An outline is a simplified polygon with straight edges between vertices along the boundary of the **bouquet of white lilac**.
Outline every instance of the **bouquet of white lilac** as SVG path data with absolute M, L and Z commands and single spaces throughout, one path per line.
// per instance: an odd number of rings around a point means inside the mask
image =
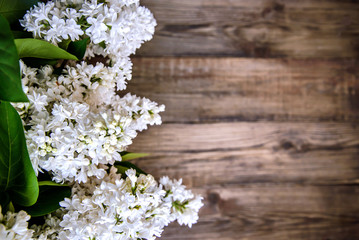
M 154 239 L 161 236 L 164 227 L 173 221 L 190 226 L 198 221 L 198 212 L 202 205 L 202 198 L 185 189 L 181 180 L 171 180 L 167 177 L 162 177 L 159 182 L 127 160 L 144 155 L 125 152 L 139 131 L 146 130 L 148 125 L 161 124 L 160 112 L 164 111 L 164 106 L 129 93 L 121 96 L 117 91 L 126 89 L 126 81 L 131 79 L 131 64 L 130 57 L 143 42 L 152 39 L 156 22 L 149 10 L 139 5 L 139 0 L 64 0 L 41 2 L 22 0 L 24 5 L 30 8 L 17 24 L 23 6 L 0 7 L 0 26 L 3 30 L 0 39 L 0 102 L 0 239 Z M 25 31 L 11 31 L 10 27 L 19 29 L 20 25 L 28 32 L 32 33 L 32 38 L 25 38 Z M 14 40 L 13 35 L 19 38 Z

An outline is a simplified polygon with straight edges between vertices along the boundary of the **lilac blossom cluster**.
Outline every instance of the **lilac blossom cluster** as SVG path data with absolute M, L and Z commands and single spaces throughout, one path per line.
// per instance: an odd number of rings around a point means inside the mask
M 72 187 L 72 196 L 60 202 L 61 208 L 45 217 L 45 224 L 28 226 L 29 215 L 25 212 L 0 214 L 0 239 L 58 239 L 62 240 L 115 239 L 154 239 L 161 236 L 164 227 L 174 221 L 190 227 L 198 221 L 198 211 L 203 205 L 201 197 L 186 189 L 181 180 L 171 180 L 167 177 L 163 177 L 157 182 L 152 175 L 138 174 L 132 168 L 120 174 L 114 164 L 121 159 L 121 152 L 125 151 L 139 132 L 147 129 L 148 125 L 161 124 L 160 112 L 164 112 L 164 106 L 129 93 L 120 95 L 116 91 L 126 89 L 126 80 L 130 80 L 132 64 L 129 57 L 143 42 L 152 39 L 156 22 L 149 10 L 140 6 L 138 0 L 57 0 L 39 4 L 30 9 L 20 22 L 26 30 L 32 32 L 34 37 L 48 41 L 55 45 L 60 45 L 70 41 L 89 39 L 84 59 L 77 62 L 69 60 L 59 75 L 51 65 L 46 65 L 40 68 L 33 68 L 20 61 L 23 89 L 29 98 L 29 103 L 13 103 L 23 121 L 29 154 L 35 172 L 49 172 L 55 182 L 67 184 Z M 98 54 L 106 61 L 94 63 L 90 59 Z

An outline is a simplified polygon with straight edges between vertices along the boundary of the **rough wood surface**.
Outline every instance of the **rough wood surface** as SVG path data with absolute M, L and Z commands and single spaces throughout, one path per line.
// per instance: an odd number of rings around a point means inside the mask
M 359 234 L 358 203 L 359 187 L 359 100 L 358 96 L 359 80 L 358 61 L 354 59 L 312 60 L 194 57 L 188 58 L 177 57 L 173 58 L 134 58 L 133 80 L 129 82 L 128 91 L 150 98 L 166 105 L 166 112 L 162 114 L 165 124 L 150 129 L 138 135 L 129 151 L 148 152 L 152 156 L 135 161 L 138 165 L 158 178 L 165 175 L 175 178 L 183 178 L 184 183 L 205 196 L 205 205 L 200 214 L 200 221 L 189 230 L 173 224 L 165 230 L 163 239 L 222 239 L 226 240 L 243 239 L 274 239 L 278 240 L 293 239 L 327 239 L 335 240 L 356 239 Z
M 284 183 L 324 185 L 329 184 L 359 184 L 359 163 L 358 159 L 359 149 L 359 125 L 344 123 L 289 123 L 259 122 L 252 123 L 244 122 L 237 122 L 233 123 L 195 124 L 167 124 L 157 127 L 153 127 L 137 136 L 130 151 L 151 153 L 153 155 L 136 162 L 158 177 L 167 173 L 178 178 L 183 178 L 187 185 L 195 187 L 209 188 L 218 186 L 254 183 Z
M 183 182 L 194 191 L 203 195 L 205 206 L 201 209 L 199 222 L 190 229 L 173 224 L 166 228 L 161 239 L 180 240 L 238 240 L 359 240 L 359 2 L 350 0 L 302 0 L 144 0 L 140 2 L 153 12 L 158 22 L 154 39 L 143 46 L 133 60 L 133 80 L 129 82 L 128 91 L 166 105 L 166 112 L 162 114 L 164 123 L 139 134 L 128 151 L 151 153 L 150 157 L 134 160 L 138 165 L 158 178 L 166 174 L 172 178 L 183 178 Z
M 158 178 L 166 174 L 174 178 L 183 178 L 184 183 L 205 197 L 205 205 L 200 214 L 200 221 L 189 230 L 174 223 L 164 231 L 163 239 L 223 239 L 227 240 L 242 239 L 333 239 L 357 239 L 352 236 L 359 236 L 359 147 L 359 129 L 357 124 L 323 122 L 317 123 L 255 122 L 236 122 L 230 123 L 195 124 L 167 124 L 151 128 L 137 137 L 130 151 L 151 153 L 151 156 L 134 161 L 138 165 Z
M 316 1 L 306 0 L 302 1 L 292 0 L 163 0 L 142 0 L 142 4 L 152 11 L 158 22 L 154 39 L 143 46 L 138 53 L 144 56 L 192 56 L 196 55 L 260 57 L 282 57 L 309 58 L 328 57 L 332 58 L 345 57 L 359 57 L 359 6 L 356 1 L 346 0 L 326 0 Z
M 224 240 L 276 240 L 280 239 L 303 240 L 354 240 L 359 238 L 359 219 L 358 214 L 359 186 L 301 186 L 289 185 L 256 185 L 221 188 L 214 188 L 201 192 L 206 199 L 205 206 L 202 210 L 200 222 L 189 230 L 174 224 L 166 229 L 162 239 L 195 240 L 195 239 Z
M 359 62 L 355 60 L 302 60 L 268 59 L 228 58 L 134 58 L 133 80 L 129 84 L 128 91 L 144 96 L 166 105 L 166 111 L 163 115 L 164 122 L 183 122 L 190 121 L 194 122 L 215 121 L 250 121 L 267 120 L 296 121 L 335 120 L 348 121 L 359 120 Z

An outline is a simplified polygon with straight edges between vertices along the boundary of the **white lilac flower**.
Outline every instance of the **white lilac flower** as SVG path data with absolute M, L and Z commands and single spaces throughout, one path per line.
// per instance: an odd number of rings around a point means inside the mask
M 198 218 L 198 211 L 203 205 L 201 196 L 195 196 L 190 190 L 186 190 L 184 185 L 182 185 L 182 180 L 171 180 L 167 177 L 162 177 L 159 181 L 166 193 L 163 201 L 171 203 L 171 218 L 170 216 L 171 221 L 177 220 L 180 225 L 187 225 L 190 227 L 197 222 Z
M 45 223 L 42 225 L 33 225 L 29 228 L 33 230 L 33 239 L 40 240 L 52 240 L 65 239 L 63 238 L 59 238 L 59 232 L 60 234 L 63 230 L 60 226 L 59 224 L 61 221 L 63 215 L 63 211 L 62 210 L 58 210 L 49 215 L 48 213 L 48 215 L 44 217 Z
M 1 212 L 1 205 L 0 208 L 0 239 L 5 240 L 31 240 L 32 238 L 33 230 L 28 229 L 28 223 L 27 221 L 31 218 L 30 217 L 25 211 L 21 211 L 17 213 L 10 212 L 8 211 L 4 216 Z
M 34 37 L 46 40 L 56 45 L 69 39 L 73 41 L 86 38 L 90 39 L 85 55 L 87 59 L 96 55 L 100 55 L 109 59 L 109 64 L 103 68 L 115 75 L 114 78 L 117 85 L 117 90 L 123 90 L 126 86 L 126 80 L 131 80 L 131 69 L 132 65 L 128 57 L 136 51 L 140 47 L 143 42 L 151 39 L 153 35 L 156 22 L 151 12 L 144 7 L 139 6 L 139 0 L 109 0 L 104 3 L 100 3 L 95 0 L 88 1 L 80 0 L 75 1 L 59 0 L 54 2 L 40 3 L 29 10 L 20 23 L 27 31 L 32 32 Z
M 99 3 L 95 0 L 87 1 L 77 0 L 79 1 L 68 1 L 60 0 L 54 2 L 40 3 L 29 10 L 20 23 L 26 30 L 34 33 L 34 37 L 43 38 L 53 43 L 57 44 L 64 40 L 71 38 L 71 29 L 67 26 L 71 26 L 77 29 L 83 29 L 74 35 L 75 38 L 88 36 L 93 44 L 98 44 L 103 41 L 106 46 L 106 51 L 108 55 L 115 55 L 128 56 L 133 53 L 143 42 L 151 39 L 154 32 L 156 22 L 149 10 L 140 6 L 138 0 L 125 1 L 117 0 L 109 0 L 104 3 Z M 58 26 L 63 26 L 62 30 Z M 59 30 L 56 34 L 55 30 Z
M 62 30 L 66 33 L 63 34 L 65 35 L 64 39 L 66 39 L 70 38 L 71 40 L 72 41 L 79 40 L 79 36 L 80 36 L 84 33 L 81 29 L 81 26 L 77 24 L 75 20 L 73 19 L 67 19 L 65 23 L 65 25 L 66 29 Z
M 125 151 L 139 131 L 146 129 L 148 125 L 161 124 L 160 112 L 164 111 L 164 106 L 129 93 L 121 97 L 114 91 L 126 89 L 126 81 L 131 79 L 132 64 L 129 57 L 143 42 L 151 39 L 156 23 L 150 11 L 140 6 L 138 0 L 107 0 L 103 1 L 91 0 L 59 0 L 39 4 L 30 9 L 20 22 L 26 30 L 32 32 L 35 38 L 44 39 L 56 45 L 64 41 L 89 38 L 90 42 L 87 47 L 84 61 L 80 62 L 69 61 L 61 75 L 54 74 L 52 66 L 45 66 L 39 69 L 30 68 L 20 61 L 24 93 L 28 95 L 30 103 L 13 103 L 18 111 L 26 128 L 25 132 L 30 158 L 35 171 L 49 171 L 55 181 L 72 184 L 72 196 L 61 202 L 61 208 L 45 217 L 45 224 L 31 226 L 31 230 L 27 229 L 28 216 L 23 212 L 5 215 L 17 220 L 6 221 L 0 216 L 0 239 L 31 239 L 32 232 L 34 239 L 86 240 L 91 239 L 154 239 L 160 236 L 164 227 L 173 221 L 190 226 L 197 222 L 199 208 L 203 205 L 202 198 L 185 189 L 181 180 L 171 180 L 167 177 L 161 178 L 159 184 L 151 175 L 137 174 L 135 170 L 129 169 L 122 175 L 117 173 L 117 168 L 109 166 L 121 160 L 120 152 Z M 87 60 L 97 55 L 104 56 L 104 63 L 89 64 Z M 21 235 L 25 238 L 14 238 Z
M 107 39 L 108 37 L 106 33 L 106 30 L 108 30 L 108 26 L 104 23 L 105 18 L 102 14 L 98 14 L 96 18 L 92 17 L 88 17 L 87 20 L 87 21 L 90 26 L 90 27 L 86 29 L 86 33 L 90 38 L 94 44 L 98 44 Z
M 47 101 L 47 97 L 46 95 L 42 95 L 38 93 L 34 92 L 30 95 L 28 95 L 28 98 L 31 104 L 33 104 L 35 111 L 37 111 L 39 112 L 45 109 L 45 105 L 46 106 L 48 105 Z
M 126 170 L 124 177 L 117 173 L 116 167 L 111 167 L 102 180 L 91 177 L 87 183 L 81 184 L 75 183 L 72 188 L 73 189 L 71 198 L 67 198 L 59 204 L 63 207 L 51 215 L 46 217 L 46 223 L 41 226 L 32 226 L 35 231 L 35 236 L 46 236 L 50 239 L 76 239 L 80 240 L 97 239 L 154 239 L 161 236 L 164 227 L 176 219 L 180 224 L 184 223 L 190 226 L 197 221 L 199 207 L 202 206 L 201 197 L 195 196 L 177 181 L 170 180 L 166 177 L 161 180 L 165 185 L 159 184 L 154 180 L 153 176 L 144 174 L 136 175 L 136 171 L 132 169 Z M 178 194 L 185 194 L 180 200 L 188 202 L 179 212 L 173 209 L 178 200 Z M 169 193 L 170 188 L 173 192 Z
M 23 80 L 30 103 L 26 104 L 17 103 L 13 104 L 19 112 L 27 129 L 25 133 L 31 161 L 36 172 L 45 170 L 51 172 L 55 181 L 59 182 L 75 180 L 81 182 L 86 182 L 88 177 L 95 176 L 101 179 L 104 175 L 104 170 L 98 165 L 103 164 L 111 164 L 122 159 L 119 152 L 125 151 L 140 130 L 148 129 L 146 125 L 161 124 L 160 112 L 164 111 L 164 106 L 151 101 L 145 98 L 140 98 L 129 93 L 122 97 L 116 95 L 115 88 L 114 75 L 100 63 L 95 66 L 83 62 L 73 66 L 67 66 L 62 75 L 58 76 L 52 73 L 52 67 L 48 66 L 36 70 L 28 67 L 21 62 L 21 67 L 23 74 Z

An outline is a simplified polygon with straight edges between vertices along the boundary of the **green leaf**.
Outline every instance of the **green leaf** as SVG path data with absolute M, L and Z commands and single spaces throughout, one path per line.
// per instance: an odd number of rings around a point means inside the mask
M 36 203 L 30 207 L 22 208 L 24 210 L 33 217 L 43 216 L 52 212 L 60 208 L 59 202 L 64 200 L 64 198 L 69 198 L 71 195 L 71 188 L 66 185 L 63 185 L 55 183 L 51 184 L 50 183 L 46 183 L 45 185 L 40 185 L 40 190 L 38 199 Z M 44 183 L 39 182 L 39 184 L 44 184 Z
M 141 174 L 143 174 L 147 175 L 148 174 L 141 169 L 132 163 L 127 161 L 120 161 L 122 162 L 117 162 L 113 165 L 117 168 L 119 173 L 124 174 L 125 174 L 125 171 L 129 169 L 134 169 L 136 170 L 136 174 L 137 176 Z
M 21 38 L 30 38 L 32 37 L 32 33 L 24 31 L 16 30 L 12 30 L 13 37 L 16 39 Z
M 69 45 L 71 41 L 71 39 L 66 39 L 62 41 L 63 42 L 58 43 L 58 47 L 59 47 L 64 50 L 67 50 Z
M 4 16 L 8 21 L 11 24 L 17 21 L 23 17 L 28 9 L 29 9 L 39 1 L 37 0 L 0 0 L 0 14 Z
M 39 181 L 38 184 L 40 186 L 58 186 L 65 187 L 69 185 L 67 185 L 58 183 L 51 181 Z
M 35 68 L 40 68 L 41 66 L 50 65 L 54 66 L 55 65 L 58 63 L 58 60 L 54 59 L 47 59 L 33 58 L 29 58 L 25 57 L 27 58 L 22 58 L 22 60 L 27 66 Z
M 0 185 L 1 199 L 4 194 L 9 194 L 10 200 L 18 205 L 29 206 L 35 203 L 37 199 L 39 190 L 36 176 L 29 158 L 27 150 L 23 126 L 20 117 L 17 112 L 9 102 L 1 102 L 0 105 L 0 178 Z
M 122 161 L 126 161 L 138 158 L 144 157 L 150 155 L 147 153 L 137 153 L 125 152 L 126 151 L 120 153 L 121 155 Z
M 0 205 L 2 209 L 2 212 L 5 213 L 7 212 L 9 203 L 10 203 L 10 198 L 8 194 L 9 193 L 4 192 L 1 192 L 0 195 Z
M 20 71 L 19 58 L 9 25 L 6 20 L 0 15 L 0 72 L 0 100 L 15 102 L 24 102 L 28 101 L 27 97 L 23 91 L 21 82 Z
M 12 202 L 9 202 L 8 206 L 8 210 L 11 212 L 15 212 L 14 206 Z
M 48 42 L 42 40 L 29 38 L 24 38 L 26 39 L 15 39 L 15 42 L 18 53 L 20 58 L 30 57 L 46 59 L 65 59 L 78 60 L 77 57 L 56 46 L 55 46 Z
M 105 41 L 103 41 L 99 43 L 100 46 L 105 49 L 106 47 Z
M 87 45 L 88 44 L 90 40 L 89 38 L 85 38 L 85 39 L 77 41 L 71 42 L 68 46 L 67 51 L 72 54 L 76 56 L 78 59 L 82 59 L 83 58 L 86 51 Z

